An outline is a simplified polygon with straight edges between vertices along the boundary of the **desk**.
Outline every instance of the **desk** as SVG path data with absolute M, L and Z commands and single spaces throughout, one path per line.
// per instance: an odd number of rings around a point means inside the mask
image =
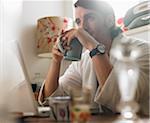
M 138 118 L 140 119 L 134 122 L 130 121 L 131 122 L 127 121 L 129 122 L 114 122 L 118 117 L 118 115 L 95 115 L 97 116 L 92 116 L 91 119 L 86 123 L 150 123 L 150 121 L 149 117 Z M 59 122 L 53 121 L 49 118 L 44 118 L 32 117 L 23 118 L 25 119 L 23 120 L 27 122 L 24 123 L 28 122 L 26 123 L 72 123 L 70 122 Z

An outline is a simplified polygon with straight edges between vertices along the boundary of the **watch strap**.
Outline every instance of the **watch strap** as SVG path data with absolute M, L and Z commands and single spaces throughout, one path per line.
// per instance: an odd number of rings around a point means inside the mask
M 89 54 L 91 58 L 96 55 L 99 54 L 103 54 L 105 53 L 101 53 L 98 49 L 98 47 L 102 44 L 99 44 L 95 47 L 97 48 L 92 49 Z

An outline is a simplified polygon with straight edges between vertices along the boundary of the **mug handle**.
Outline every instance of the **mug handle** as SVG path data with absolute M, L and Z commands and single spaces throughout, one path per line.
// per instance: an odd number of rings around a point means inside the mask
M 60 37 L 57 45 L 58 45 L 58 49 L 62 52 L 61 53 L 65 54 L 66 50 L 64 49 L 63 44 L 62 37 Z

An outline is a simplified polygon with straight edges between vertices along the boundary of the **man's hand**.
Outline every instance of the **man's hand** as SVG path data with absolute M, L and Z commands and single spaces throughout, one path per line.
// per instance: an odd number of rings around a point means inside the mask
M 57 41 L 53 47 L 52 52 L 52 57 L 55 62 L 61 62 L 61 61 L 63 57 L 63 52 L 62 54 L 58 48 L 57 43 Z
M 67 40 L 67 46 L 69 46 L 72 39 L 76 37 L 85 48 L 90 50 L 96 47 L 98 43 L 88 32 L 81 28 L 75 29 L 77 28 L 74 28 L 65 32 L 62 39 L 65 40 Z

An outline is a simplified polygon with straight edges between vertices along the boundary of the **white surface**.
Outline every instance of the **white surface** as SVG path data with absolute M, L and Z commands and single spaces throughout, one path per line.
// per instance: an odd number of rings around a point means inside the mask
M 29 81 L 28 83 L 28 78 L 25 73 L 26 70 L 23 69 L 23 64 L 24 64 L 21 58 L 21 54 L 16 54 L 19 53 L 19 50 L 17 46 L 16 42 L 9 42 L 6 48 L 5 53 L 6 57 L 5 55 L 4 72 L 4 78 L 3 80 L 4 84 L 0 86 L 1 86 L 6 89 L 5 90 L 3 94 L 4 97 L 5 95 L 5 104 L 8 108 L 8 111 L 11 112 L 18 112 L 29 113 L 36 114 L 37 112 L 36 106 L 31 88 Z M 1 98 L 0 100 L 2 100 Z
M 126 35 L 132 37 L 138 38 L 143 40 L 150 41 L 150 25 L 146 25 L 144 26 L 143 26 L 129 30 L 130 31 L 125 32 Z
M 46 112 L 51 111 L 51 108 L 49 107 L 38 107 L 38 111 L 39 113 L 42 112 Z
M 4 30 L 3 28 L 4 43 L 14 40 L 16 40 L 19 38 L 19 34 L 18 36 L 20 29 L 21 25 L 20 21 L 22 12 L 22 1 L 24 0 L 3 0 L 3 22 Z
M 8 60 L 7 59 L 9 53 L 7 51 L 6 43 L 10 42 L 8 41 L 16 40 L 18 37 L 19 27 L 19 23 L 18 23 L 20 18 L 22 6 L 22 0 L 0 0 L 0 108 L 8 108 L 9 98 L 9 92 L 13 85 L 18 84 L 16 83 L 12 83 L 13 80 L 17 78 L 14 76 L 18 75 L 19 79 L 22 79 L 21 72 L 20 74 L 16 73 L 21 69 L 18 67 L 15 68 L 15 72 L 13 71 L 12 73 L 12 68 L 9 67 L 11 67 L 10 64 L 13 64 L 12 62 L 14 61 L 15 64 L 16 60 L 15 61 L 14 57 Z M 8 74 L 5 73 L 9 72 L 8 73 Z M 9 64 L 7 64 L 8 62 Z
M 115 13 L 116 19 L 116 20 L 121 17 L 124 17 L 126 13 L 128 10 L 129 9 L 140 2 L 145 1 L 143 0 L 106 0 L 113 8 Z

